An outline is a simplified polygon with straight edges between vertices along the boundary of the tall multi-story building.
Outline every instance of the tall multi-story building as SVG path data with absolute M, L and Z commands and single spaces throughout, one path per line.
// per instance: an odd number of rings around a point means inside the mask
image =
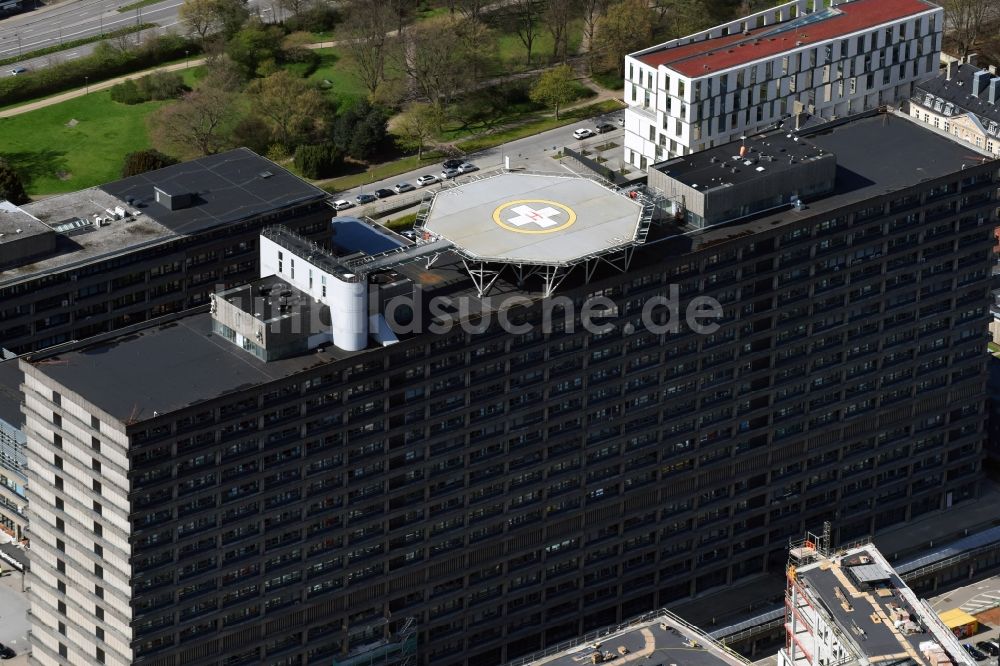
M 19 540 L 25 537 L 27 521 L 26 500 L 25 453 L 26 437 L 21 427 L 22 417 L 20 408 L 21 398 L 21 373 L 17 365 L 17 360 L 0 361 L 0 528 L 14 538 Z
M 258 273 L 256 241 L 265 224 L 283 223 L 314 239 L 326 240 L 331 210 L 326 204 L 328 194 L 245 148 L 202 158 L 73 193 L 51 197 L 19 207 L 0 201 L 0 348 L 18 354 L 106 332 L 206 303 L 218 284 L 235 285 L 253 278 Z
M 936 73 L 941 49 L 943 9 L 925 0 L 852 0 L 827 2 L 795 0 L 720 26 L 628 55 L 625 64 L 625 161 L 644 170 L 653 163 L 730 142 L 795 115 L 792 125 L 807 117 L 830 120 L 910 99 L 912 82 Z
M 788 539 L 835 520 L 837 542 L 857 538 L 976 497 L 980 481 L 986 398 L 985 341 L 998 167 L 907 118 L 881 114 L 830 127 L 812 137 L 772 132 L 660 165 L 650 182 L 672 202 L 673 219 L 653 224 L 650 203 L 581 178 L 505 173 L 442 190 L 420 214 L 416 244 L 381 233 L 383 250 L 337 257 L 284 228 L 264 230 L 260 280 L 214 295 L 211 311 L 22 358 L 32 538 L 30 584 L 33 659 L 40 664 L 345 664 L 387 655 L 413 659 L 438 666 L 497 664 L 665 605 L 785 566 Z
M 785 617 L 786 645 L 778 654 L 778 666 L 863 665 L 890 662 L 902 662 L 925 666 L 975 666 L 975 662 L 961 646 L 930 605 L 918 599 L 877 549 L 869 543 L 834 551 L 815 541 L 804 541 L 792 548 L 787 575 L 786 608 Z
M 981 69 L 973 65 L 954 61 L 948 63 L 945 72 L 916 83 L 910 102 L 909 114 L 915 119 L 966 142 L 987 153 L 992 157 L 1000 154 L 1000 77 L 996 76 L 995 70 Z

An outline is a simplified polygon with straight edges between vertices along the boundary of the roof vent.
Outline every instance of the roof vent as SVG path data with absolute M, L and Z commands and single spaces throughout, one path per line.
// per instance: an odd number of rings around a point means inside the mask
M 258 173 L 259 177 L 263 179 L 267 179 L 273 176 L 274 175 L 271 171 L 267 170 L 265 170 Z

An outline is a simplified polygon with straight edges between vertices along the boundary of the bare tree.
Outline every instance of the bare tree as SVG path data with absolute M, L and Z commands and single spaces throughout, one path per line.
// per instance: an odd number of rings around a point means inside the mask
M 467 19 L 475 21 L 480 21 L 489 3 L 489 0 L 457 0 L 456 4 L 456 8 L 459 13 Z
M 436 105 L 446 104 L 457 93 L 466 75 L 462 39 L 459 30 L 460 21 L 450 16 L 421 22 L 408 31 L 408 44 L 406 49 L 405 70 L 421 96 L 427 99 Z
M 386 46 L 390 38 L 388 33 L 393 30 L 394 18 L 391 8 L 384 2 L 371 3 L 364 0 L 355 0 L 349 7 L 345 23 L 346 32 L 348 36 L 346 48 L 354 62 L 357 74 L 370 95 L 374 94 L 385 75 L 385 67 L 387 51 Z
M 278 5 L 285 13 L 290 14 L 295 17 L 308 10 L 313 0 L 278 0 Z
M 530 66 L 533 45 L 538 33 L 538 25 L 541 14 L 541 6 L 537 0 L 510 0 L 509 9 L 515 30 L 526 50 L 526 60 Z
M 562 62 L 566 61 L 568 54 L 568 42 L 569 22 L 579 14 L 581 4 L 579 0 L 549 0 L 543 16 L 543 20 L 553 39 L 553 49 L 552 56 Z
M 583 48 L 586 52 L 591 53 L 595 50 L 595 41 L 598 22 L 603 15 L 608 5 L 608 0 L 581 0 L 582 4 L 582 13 L 584 21 L 583 30 Z
M 996 0 L 944 0 L 942 4 L 945 10 L 945 17 L 947 26 L 958 47 L 960 56 L 964 58 L 972 52 L 980 35 L 989 23 L 997 19 L 1000 14 Z
M 619 76 L 624 76 L 624 59 L 627 54 L 649 44 L 652 38 L 654 14 L 646 0 L 621 0 L 613 5 L 609 6 L 605 14 L 598 23 L 596 36 L 598 45 L 603 55 L 608 69 L 615 68 Z
M 324 116 L 324 97 L 302 79 L 284 70 L 279 70 L 265 78 L 253 81 L 248 90 L 254 111 L 266 120 L 271 127 L 275 138 L 283 147 L 290 151 L 303 142 L 312 134 L 316 134 Z
M 164 106 L 153 115 L 149 123 L 155 140 L 158 145 L 175 149 L 171 154 L 214 154 L 227 146 L 228 132 L 237 115 L 233 93 L 213 88 L 205 88 L 188 93 L 177 103 Z

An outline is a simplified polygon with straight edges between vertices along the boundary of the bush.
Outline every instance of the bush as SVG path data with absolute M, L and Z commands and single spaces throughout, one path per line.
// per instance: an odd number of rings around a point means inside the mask
M 4 160 L 0 159 L 0 200 L 6 200 L 16 205 L 20 205 L 28 203 L 29 199 L 26 193 L 22 182 L 17 172 L 8 164 Z
M 110 96 L 113 101 L 128 105 L 133 105 L 148 101 L 139 90 L 137 85 L 132 79 L 128 79 L 123 82 L 112 86 L 110 90 Z
M 304 177 L 312 179 L 328 178 L 336 174 L 341 168 L 343 164 L 343 153 L 331 143 L 327 142 L 321 144 L 301 145 L 296 149 L 294 160 L 295 166 Z
M 175 72 L 154 72 L 139 79 L 137 85 L 139 92 L 148 100 L 165 100 L 178 98 L 187 90 L 182 76 Z
M 122 178 L 126 178 L 132 176 L 162 168 L 178 163 L 176 159 L 154 149 L 145 150 L 128 153 L 125 157 L 122 170 Z
M 332 141 L 341 151 L 360 161 L 367 161 L 376 155 L 387 143 L 388 114 L 381 107 L 373 106 L 366 100 L 362 100 L 347 108 L 337 116 L 333 126 Z
M 186 52 L 195 53 L 200 50 L 197 44 L 190 40 L 173 34 L 165 34 L 149 40 L 136 49 L 125 51 L 118 50 L 105 41 L 97 45 L 91 55 L 33 71 L 27 75 L 14 77 L 0 77 L 0 99 L 5 104 L 13 104 L 84 86 L 86 79 L 93 83 L 155 66 L 167 61 L 182 58 Z

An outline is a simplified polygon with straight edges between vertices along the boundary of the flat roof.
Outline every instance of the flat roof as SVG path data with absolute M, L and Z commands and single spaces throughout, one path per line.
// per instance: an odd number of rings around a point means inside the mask
M 830 151 L 798 138 L 789 132 L 778 131 L 750 136 L 744 141 L 732 142 L 652 165 L 655 169 L 691 187 L 703 191 L 726 184 L 746 183 L 756 179 L 795 169 L 800 162 L 833 155 Z M 739 151 L 745 147 L 745 155 L 741 156 Z
M 605 663 L 613 663 L 640 661 L 643 665 L 657 666 L 746 666 L 749 662 L 732 652 L 723 649 L 701 632 L 664 611 L 644 621 L 637 621 L 623 630 L 598 637 L 558 653 L 534 657 L 530 655 L 515 662 L 527 666 L 589 666 L 594 663 L 594 654 L 599 652 L 603 655 L 611 654 L 616 658 L 608 662 L 605 656 Z
M 126 202 L 131 199 L 143 212 L 174 233 L 189 234 L 219 225 L 251 217 L 274 209 L 326 198 L 329 194 L 245 147 L 167 167 L 103 185 L 102 190 Z M 173 195 L 188 193 L 194 196 L 190 206 L 172 211 L 155 201 L 154 186 Z
M 352 355 L 331 345 L 300 356 L 265 362 L 227 340 L 213 333 L 211 315 L 205 313 L 185 317 L 94 342 L 73 345 L 69 350 L 23 360 L 120 421 L 151 419 L 154 411 L 163 414 L 250 387 L 286 377 L 311 367 L 315 367 Z
M 6 200 L 0 199 L 0 243 L 16 240 L 34 235 L 49 233 L 51 229 L 21 207 L 15 205 Z
M 855 0 L 787 21 L 751 30 L 746 34 L 731 35 L 703 40 L 676 47 L 669 47 L 636 56 L 643 63 L 656 67 L 663 65 L 687 77 L 696 78 L 747 64 L 779 54 L 867 30 L 914 15 L 940 9 L 926 0 Z
M 590 256 L 607 252 L 635 241 L 642 211 L 641 204 L 590 179 L 574 176 L 502 173 L 497 175 L 439 191 L 434 198 L 423 228 L 434 236 L 450 241 L 460 253 L 481 260 L 515 264 L 566 265 Z
M 785 210 L 726 225 L 711 228 L 691 235 L 696 247 L 756 232 L 767 231 L 786 222 L 817 216 L 868 199 L 913 186 L 925 181 L 960 172 L 964 168 L 980 164 L 990 160 L 966 144 L 954 141 L 902 115 L 888 113 L 855 119 L 831 128 L 820 128 L 804 137 L 806 141 L 836 155 L 837 168 L 834 192 L 822 197 L 805 200 L 806 207 L 803 211 Z
M 323 323 L 330 324 L 329 307 L 318 302 L 277 275 L 271 275 L 225 291 L 216 293 L 215 297 L 226 301 L 244 313 L 263 323 L 273 323 L 281 320 L 300 319 L 311 322 L 313 316 L 318 315 Z
M 346 253 L 363 252 L 370 255 L 380 254 L 407 245 L 406 239 L 392 232 L 384 226 L 369 223 L 355 217 L 335 217 L 331 223 L 331 243 L 336 249 Z

